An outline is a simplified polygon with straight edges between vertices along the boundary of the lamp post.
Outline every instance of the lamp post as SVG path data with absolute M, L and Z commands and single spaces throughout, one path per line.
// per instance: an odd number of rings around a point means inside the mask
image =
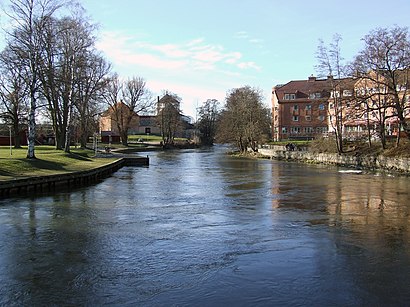
M 12 126 L 10 125 L 8 125 L 9 131 L 9 138 L 10 152 L 10 156 L 12 156 Z

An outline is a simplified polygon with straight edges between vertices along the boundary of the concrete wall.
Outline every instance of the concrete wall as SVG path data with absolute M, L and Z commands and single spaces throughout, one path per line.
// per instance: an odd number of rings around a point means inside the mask
M 388 171 L 393 171 L 406 173 L 410 173 L 410 158 L 392 158 L 381 156 L 376 157 L 372 156 L 351 156 L 326 153 L 313 153 L 305 151 L 281 151 L 263 148 L 259 148 L 259 154 L 275 159 L 286 160 L 291 160 L 312 163 L 318 163 L 338 165 L 356 168 L 377 169 Z

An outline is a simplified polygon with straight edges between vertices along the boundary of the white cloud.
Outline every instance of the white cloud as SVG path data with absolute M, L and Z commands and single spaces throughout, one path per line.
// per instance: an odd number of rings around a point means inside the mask
M 244 31 L 239 31 L 235 33 L 234 36 L 236 38 L 241 39 L 245 39 L 249 38 L 249 36 L 248 32 Z
M 232 70 L 236 67 L 243 69 L 254 69 L 258 70 L 255 65 L 250 65 L 246 62 L 240 62 L 242 55 L 239 51 L 228 52 L 220 45 L 205 44 L 205 40 L 202 38 L 195 39 L 185 43 L 177 44 L 156 44 L 148 42 L 135 41 L 133 37 L 117 33 L 110 32 L 106 32 L 96 46 L 105 53 L 111 61 L 120 65 L 137 65 L 154 68 L 160 68 L 164 70 L 185 69 L 192 67 L 197 70 L 217 70 L 222 71 L 222 66 L 228 66 L 223 69 L 228 71 L 230 66 Z
M 259 46 L 259 47 L 263 47 L 264 40 L 259 38 L 253 37 L 247 32 L 245 31 L 239 31 L 234 34 L 234 38 L 248 41 L 251 44 Z
M 199 38 L 180 43 L 157 44 L 150 41 L 145 37 L 143 41 L 135 37 L 112 32 L 105 32 L 97 44 L 97 48 L 104 52 L 107 57 L 113 64 L 114 70 L 118 72 L 120 76 L 129 77 L 133 75 L 138 75 L 146 78 L 148 87 L 157 95 L 161 95 L 163 90 L 169 90 L 179 95 L 183 101 L 182 107 L 185 114 L 193 116 L 195 112 L 195 105 L 212 98 L 220 100 L 222 104 L 228 89 L 246 84 L 255 77 L 247 71 L 260 72 L 260 68 L 254 61 L 244 61 L 245 56 L 239 51 L 226 50 L 223 46 L 216 44 L 209 44 L 203 38 Z
M 251 68 L 256 70 L 259 71 L 261 70 L 261 66 L 260 68 L 256 63 L 252 62 L 242 62 L 238 64 L 237 63 L 237 67 L 239 67 L 241 69 L 247 69 Z

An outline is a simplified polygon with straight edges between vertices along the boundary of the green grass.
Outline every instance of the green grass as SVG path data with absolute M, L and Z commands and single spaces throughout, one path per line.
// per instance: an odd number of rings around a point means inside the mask
M 37 159 L 26 159 L 27 150 L 26 146 L 20 149 L 12 149 L 12 155 L 10 155 L 10 148 L 7 146 L 0 146 L 0 180 L 7 180 L 15 178 L 56 174 L 86 170 L 101 166 L 115 160 L 115 158 L 95 158 L 93 150 L 72 149 L 70 154 L 62 151 L 55 150 L 53 146 L 36 146 L 35 153 Z

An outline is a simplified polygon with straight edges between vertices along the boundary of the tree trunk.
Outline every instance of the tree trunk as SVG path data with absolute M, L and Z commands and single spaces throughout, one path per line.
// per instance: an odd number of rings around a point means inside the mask
M 128 136 L 126 131 L 120 131 L 121 141 L 122 145 L 127 146 L 128 146 Z
M 398 147 L 399 145 L 401 136 L 400 135 L 401 125 L 402 124 L 398 123 L 398 131 L 396 141 L 396 145 L 394 146 Z
M 35 91 L 31 89 L 31 98 L 29 115 L 28 130 L 28 145 L 27 158 L 31 159 L 35 159 L 35 145 L 36 127 L 35 116 L 36 104 Z
M 14 148 L 21 148 L 20 133 L 20 128 L 18 123 L 15 123 L 13 128 L 14 132 Z
M 86 122 L 85 124 L 83 120 L 81 123 L 81 128 L 80 143 L 80 147 L 82 148 L 86 148 L 88 139 L 88 130 L 86 126 Z
M 66 127 L 65 136 L 65 149 L 64 151 L 68 153 L 70 152 L 71 134 L 71 127 L 73 108 L 73 104 L 70 102 L 68 113 L 67 123 Z M 71 97 L 70 98 L 71 100 Z

